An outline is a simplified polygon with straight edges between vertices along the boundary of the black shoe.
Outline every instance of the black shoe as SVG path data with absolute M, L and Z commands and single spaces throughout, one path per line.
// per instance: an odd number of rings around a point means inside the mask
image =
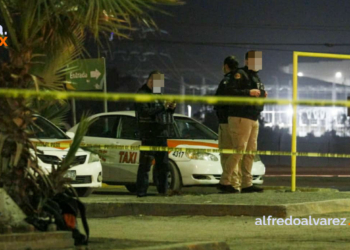
M 219 183 L 219 185 L 218 183 L 216 187 L 219 191 L 223 191 L 226 190 L 226 186 Z
M 170 192 L 160 192 L 155 196 L 161 197 L 165 197 L 170 196 L 169 193 Z
M 230 185 L 223 185 L 219 183 L 217 187 L 218 190 L 222 192 L 220 193 L 239 193 L 239 190 L 236 189 Z
M 246 188 L 241 189 L 241 193 L 252 193 L 256 192 L 261 193 L 265 190 L 264 189 L 254 185 L 251 186 Z
M 141 193 L 143 194 L 137 194 L 138 199 L 139 198 L 148 196 L 147 195 L 146 193 Z

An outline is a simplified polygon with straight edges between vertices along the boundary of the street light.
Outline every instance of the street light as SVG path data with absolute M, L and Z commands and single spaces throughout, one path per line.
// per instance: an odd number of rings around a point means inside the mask
M 340 72 L 336 72 L 335 77 L 339 79 L 340 78 L 342 77 L 342 73 Z
M 299 72 L 298 71 L 297 76 L 302 77 L 304 76 L 303 72 Z
M 287 114 L 290 116 L 292 116 L 294 112 L 292 106 L 291 108 L 291 104 L 287 109 Z
M 192 109 L 191 105 L 187 105 L 188 111 L 188 116 L 191 117 L 192 117 Z
M 338 110 L 336 108 L 332 108 L 331 113 L 333 117 L 336 117 L 338 114 Z

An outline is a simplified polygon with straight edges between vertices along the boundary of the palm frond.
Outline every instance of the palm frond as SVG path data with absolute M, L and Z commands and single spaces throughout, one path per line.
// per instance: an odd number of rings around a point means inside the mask
M 127 38 L 135 29 L 135 25 L 157 26 L 148 12 L 156 11 L 164 13 L 158 6 L 163 5 L 177 5 L 183 3 L 177 0 L 45 0 L 0 0 L 0 21 L 5 24 L 8 32 L 9 42 L 8 50 L 10 59 L 9 63 L 0 64 L 0 87 L 7 88 L 30 88 L 50 90 L 64 90 L 65 75 L 73 70 L 69 65 L 79 58 L 89 54 L 84 47 L 84 40 L 87 35 L 92 35 L 99 46 L 112 31 L 115 36 Z M 29 134 L 25 131 L 25 127 L 33 123 L 32 113 L 41 111 L 57 123 L 63 118 L 65 109 L 53 111 L 56 105 L 62 105 L 60 100 L 45 101 L 38 99 L 26 100 L 22 98 L 8 98 L 0 101 L 0 130 L 6 137 L 0 137 L 0 155 L 6 154 L 1 160 L 0 171 L 4 165 L 8 171 L 1 175 L 1 180 L 9 193 L 26 214 L 38 213 L 43 206 L 44 202 L 55 193 L 61 191 L 66 187 L 67 181 L 64 177 L 64 173 L 68 170 L 75 158 L 77 151 L 91 121 L 84 117 L 81 121 L 72 144 L 65 159 L 60 167 L 54 168 L 49 176 L 44 175 L 43 171 L 39 168 L 36 156 L 37 151 L 29 139 Z
M 74 137 L 74 139 L 66 156 L 63 162 L 61 167 L 61 171 L 63 172 L 67 171 L 70 167 L 75 158 L 76 153 L 80 146 L 81 142 L 87 131 L 89 127 L 95 120 L 93 119 L 89 119 L 87 118 L 88 114 L 83 114 L 83 115 L 80 122 Z
M 57 126 L 61 128 L 63 128 L 68 114 L 70 110 L 70 106 L 67 100 L 60 100 L 48 101 L 44 100 L 32 99 L 29 104 L 31 108 L 32 109 L 38 114 L 39 114 L 44 117 Z

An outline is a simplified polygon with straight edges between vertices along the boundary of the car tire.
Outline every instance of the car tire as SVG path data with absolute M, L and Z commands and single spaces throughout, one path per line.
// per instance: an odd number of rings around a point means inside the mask
M 93 188 L 75 188 L 76 191 L 79 197 L 87 197 L 93 192 Z
M 171 161 L 169 161 L 169 167 L 168 182 L 168 186 L 169 190 L 178 191 L 180 191 L 182 187 L 182 183 L 180 174 L 178 169 L 175 163 Z
M 137 188 L 136 185 L 137 184 L 129 184 L 125 185 L 126 189 L 131 193 L 136 193 Z

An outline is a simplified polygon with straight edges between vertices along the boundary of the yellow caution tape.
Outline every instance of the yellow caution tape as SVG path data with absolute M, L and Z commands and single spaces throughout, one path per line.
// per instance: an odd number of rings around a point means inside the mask
M 118 149 L 134 151 L 163 151 L 168 152 L 170 151 L 194 153 L 194 152 L 207 153 L 239 154 L 265 155 L 288 156 L 309 157 L 341 158 L 350 158 L 350 154 L 325 153 L 309 152 L 298 152 L 276 151 L 245 151 L 230 149 L 225 149 L 209 148 L 205 149 L 201 148 L 187 148 L 173 147 L 151 146 L 140 146 L 118 145 L 92 144 L 82 143 L 79 147 L 85 148 L 98 149 L 102 150 L 109 149 Z M 68 148 L 71 146 L 71 143 L 54 143 L 36 142 L 32 142 L 38 147 Z
M 20 89 L 0 89 L 0 96 L 11 98 L 27 98 L 50 99 L 72 99 L 97 100 L 118 101 L 125 102 L 129 101 L 136 102 L 151 102 L 156 100 L 161 101 L 171 101 L 181 103 L 185 102 L 196 103 L 205 103 L 213 105 L 220 104 L 249 104 L 254 105 L 271 104 L 286 105 L 290 104 L 316 106 L 333 106 L 331 105 L 350 107 L 350 101 L 312 100 L 298 100 L 276 99 L 249 97 L 229 97 L 207 96 L 172 95 L 163 95 L 141 94 L 118 93 L 84 92 L 49 91 L 22 90 Z

